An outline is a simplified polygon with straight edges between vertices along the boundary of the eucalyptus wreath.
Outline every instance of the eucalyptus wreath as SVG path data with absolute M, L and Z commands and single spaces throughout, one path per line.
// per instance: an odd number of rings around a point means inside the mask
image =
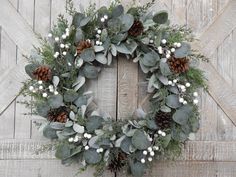
M 70 0 L 66 9 L 73 18 L 70 24 L 62 14 L 58 16 L 58 21 L 46 38 L 39 37 L 41 42 L 41 47 L 34 50 L 30 56 L 25 56 L 29 62 L 25 67 L 25 71 L 30 77 L 24 84 L 21 94 L 32 97 L 31 101 L 24 103 L 34 111 L 32 113 L 45 118 L 45 122 L 38 124 L 45 137 L 54 141 L 53 145 L 55 149 L 55 156 L 62 160 L 62 164 L 70 164 L 74 162 L 82 164 L 82 170 L 89 166 L 94 166 L 97 170 L 94 176 L 101 176 L 106 169 L 116 172 L 124 168 L 135 177 L 143 176 L 148 166 L 154 161 L 174 157 L 180 154 L 183 143 L 188 139 L 192 139 L 199 126 L 198 89 L 206 87 L 205 79 L 202 71 L 198 67 L 198 62 L 207 59 L 192 49 L 190 43 L 193 39 L 192 31 L 182 26 L 171 26 L 168 19 L 168 13 L 164 11 L 153 12 L 149 10 L 154 1 L 143 6 L 132 7 L 125 11 L 123 6 L 119 2 L 114 2 L 108 7 L 95 8 L 95 4 L 91 4 L 87 10 L 76 11 Z M 96 79 L 104 66 L 109 66 L 118 55 L 125 55 L 130 62 L 138 63 L 141 69 L 146 76 L 147 90 L 149 101 L 149 109 L 146 113 L 142 108 L 137 109 L 133 117 L 125 120 L 115 120 L 110 116 L 94 107 L 93 94 L 86 89 L 87 80 Z

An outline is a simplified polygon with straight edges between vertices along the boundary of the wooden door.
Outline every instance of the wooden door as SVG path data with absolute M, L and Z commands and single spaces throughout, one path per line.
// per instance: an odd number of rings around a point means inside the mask
M 209 82 L 209 93 L 202 93 L 201 109 L 202 115 L 200 131 L 195 135 L 195 140 L 187 142 L 182 156 L 176 162 L 170 161 L 160 162 L 150 169 L 147 176 L 154 177 L 236 177 L 236 171 L 236 68 L 236 27 L 236 0 L 159 0 L 153 8 L 169 10 L 173 24 L 184 24 L 192 28 L 199 40 L 193 45 L 209 58 L 211 63 L 200 65 L 206 72 Z M 25 62 L 21 54 L 29 54 L 32 44 L 38 45 L 35 33 L 46 35 L 50 29 L 59 13 L 64 13 L 65 0 L 1 0 L 0 5 L 0 119 L 0 177 L 73 177 L 79 168 L 75 165 L 68 167 L 62 166 L 59 161 L 54 158 L 53 152 L 48 152 L 38 155 L 34 153 L 36 149 L 47 142 L 38 131 L 34 124 L 35 120 L 39 121 L 43 118 L 22 114 L 30 111 L 17 102 L 30 98 L 15 97 L 21 86 L 21 81 L 25 80 L 24 68 Z M 119 57 L 114 62 L 112 66 L 105 68 L 96 81 L 90 83 L 90 88 L 94 93 L 95 99 L 99 107 L 114 117 L 125 118 L 139 106 L 144 99 L 146 85 L 142 83 L 143 77 L 136 64 Z M 109 0 L 94 0 L 98 7 L 109 3 Z M 89 2 L 74 0 L 77 8 L 81 2 L 86 8 Z M 93 168 L 80 175 L 90 177 L 93 172 Z M 122 0 L 127 4 L 131 4 L 132 0 Z M 107 173 L 103 176 L 114 176 L 116 175 Z M 135 3 L 144 3 L 149 0 L 143 0 Z M 115 176 L 125 176 L 120 173 Z

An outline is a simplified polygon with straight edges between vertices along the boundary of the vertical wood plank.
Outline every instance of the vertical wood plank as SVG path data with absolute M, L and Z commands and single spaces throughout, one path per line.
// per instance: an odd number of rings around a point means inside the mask
M 138 65 L 132 62 L 132 60 L 128 60 L 123 56 L 119 56 L 118 61 L 118 101 L 117 110 L 117 119 L 129 118 L 129 117 L 133 115 L 134 111 L 137 109 L 138 99 Z
M 31 1 L 25 0 L 18 0 L 19 2 L 19 12 L 21 15 L 27 22 L 32 28 L 33 30 L 34 20 L 34 4 L 35 6 L 34 2 L 36 1 L 32 0 Z
M 35 28 L 35 32 L 41 34 L 43 36 L 47 36 L 45 35 L 49 32 L 51 23 L 51 0 L 35 0 L 35 19 L 34 24 Z

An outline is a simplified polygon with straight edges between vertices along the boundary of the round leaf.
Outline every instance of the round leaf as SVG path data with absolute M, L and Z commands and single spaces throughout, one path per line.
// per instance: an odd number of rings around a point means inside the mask
M 84 126 L 82 126 L 78 124 L 74 124 L 73 127 L 74 131 L 81 134 L 84 133 L 85 129 Z
M 184 42 L 182 43 L 180 48 L 176 49 L 174 54 L 176 58 L 183 58 L 189 55 L 191 51 L 191 47 L 190 44 Z
M 57 137 L 56 131 L 58 131 L 52 128 L 50 127 L 52 126 L 48 125 L 44 127 L 43 131 L 43 135 L 47 138 L 52 139 L 56 139 Z
M 83 51 L 80 55 L 80 58 L 87 62 L 91 62 L 94 61 L 95 57 L 94 49 L 90 48 L 84 50 Z
M 102 64 L 105 64 L 103 65 L 107 64 L 107 59 L 105 55 L 101 53 L 97 54 L 96 55 L 96 60 Z
M 70 148 L 68 144 L 63 144 L 59 146 L 56 150 L 55 156 L 59 159 L 65 159 L 69 157 L 70 157 L 70 152 L 71 152 Z
M 156 13 L 153 18 L 153 21 L 158 24 L 165 24 L 168 20 L 168 13 L 165 11 L 161 11 L 157 13 Z
M 85 161 L 89 164 L 96 164 L 100 162 L 102 158 L 101 154 L 98 153 L 93 149 L 89 150 L 88 150 L 84 152 L 84 157 Z
M 91 79 L 96 79 L 98 76 L 98 71 L 96 67 L 91 65 L 85 65 L 83 69 L 83 72 L 86 78 Z
M 67 102 L 71 102 L 75 101 L 78 97 L 78 93 L 76 91 L 72 90 L 67 90 L 64 95 L 64 101 Z
M 97 129 L 102 125 L 103 119 L 101 117 L 97 116 L 92 116 L 89 118 L 88 119 L 86 123 L 86 129 L 90 132 L 92 132 Z
M 167 95 L 166 102 L 167 106 L 169 106 L 171 108 L 177 108 L 181 106 L 182 105 L 179 101 L 179 97 L 176 95 L 169 95 L 168 97 Z
M 54 109 L 56 108 L 60 108 L 59 107 L 64 105 L 63 102 L 63 97 L 59 94 L 57 95 L 53 95 L 48 98 L 48 102 L 50 107 Z
M 136 131 L 133 136 L 132 139 L 132 143 L 137 149 L 142 150 L 146 149 L 151 145 L 150 141 L 149 141 L 147 136 L 145 135 L 143 131 L 139 130 L 136 130 Z
M 121 148 L 123 152 L 127 153 L 131 152 L 129 151 L 131 144 L 132 146 L 132 143 L 131 138 L 125 137 L 127 138 L 123 139 L 123 141 L 121 143 L 120 148 Z

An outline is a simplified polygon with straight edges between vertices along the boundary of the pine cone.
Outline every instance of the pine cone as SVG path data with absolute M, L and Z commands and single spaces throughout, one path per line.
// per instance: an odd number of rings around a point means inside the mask
M 129 28 L 128 34 L 132 36 L 136 37 L 142 34 L 144 30 L 144 28 L 142 22 L 138 20 L 135 20 L 134 23 L 130 29 Z
M 177 58 L 173 57 L 169 59 L 168 62 L 169 65 L 171 70 L 175 73 L 177 74 L 186 72 L 189 68 L 189 60 L 186 58 Z
M 77 54 L 80 55 L 83 51 L 84 50 L 88 48 L 91 48 L 92 46 L 91 42 L 88 40 L 84 40 L 86 41 L 80 41 L 80 42 L 77 47 Z
M 108 170 L 110 170 L 112 172 L 117 172 L 121 170 L 126 164 L 127 155 L 122 152 L 120 152 L 116 154 L 115 153 L 113 157 L 108 165 Z
M 41 66 L 37 68 L 33 73 L 34 77 L 38 80 L 44 81 L 48 81 L 51 80 L 52 75 L 51 73 L 51 69 L 49 67 L 45 66 Z
M 161 128 L 159 129 L 166 129 L 171 127 L 172 118 L 172 114 L 171 113 L 167 113 L 160 111 L 156 114 L 156 115 L 155 119 L 156 123 L 157 126 Z
M 60 107 L 56 109 L 51 109 L 48 113 L 48 120 L 54 122 L 59 122 L 64 123 L 66 122 L 68 117 L 68 113 L 66 109 L 66 107 Z

